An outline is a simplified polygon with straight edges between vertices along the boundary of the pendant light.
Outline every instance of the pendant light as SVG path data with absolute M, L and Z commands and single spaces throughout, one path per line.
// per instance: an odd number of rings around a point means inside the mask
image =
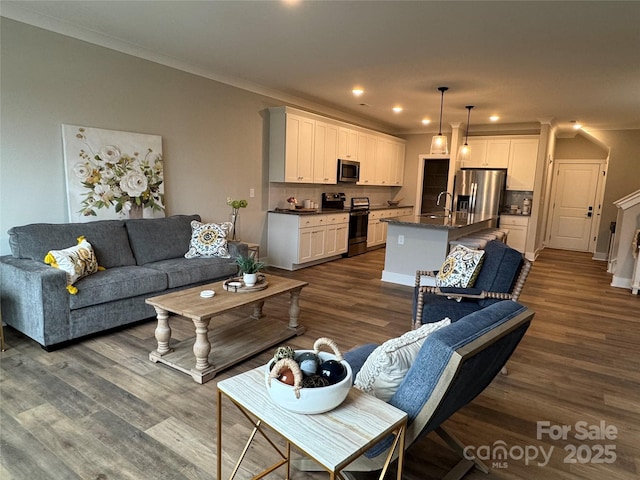
M 470 116 L 471 110 L 475 106 L 467 106 L 465 107 L 468 111 L 468 115 L 466 131 L 465 142 L 461 148 L 459 152 L 458 159 L 459 162 L 465 162 L 469 160 L 470 154 L 470 148 L 468 145 L 468 136 L 470 125 Z
M 430 154 L 435 155 L 448 155 L 447 137 L 442 134 L 442 124 L 443 104 L 444 94 L 448 89 L 448 87 L 437 87 L 441 94 L 440 122 L 438 135 L 432 137 L 431 147 L 430 150 Z

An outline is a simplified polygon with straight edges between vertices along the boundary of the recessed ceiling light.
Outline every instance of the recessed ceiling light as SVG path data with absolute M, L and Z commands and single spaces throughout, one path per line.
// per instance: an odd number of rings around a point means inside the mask
M 357 96 L 361 96 L 364 92 L 365 91 L 361 88 L 357 87 L 352 90 L 353 95 Z
M 490 121 L 494 122 L 499 120 L 501 118 L 497 115 L 493 115 L 489 117 Z
M 423 118 L 425 119 L 421 119 L 423 120 L 421 121 L 423 125 L 429 125 L 431 121 L 431 120 L 427 118 Z
M 582 128 L 582 125 L 578 122 L 574 120 L 571 121 L 572 127 L 573 129 L 578 130 Z
M 394 105 L 393 110 L 395 113 L 399 113 L 403 111 L 403 108 L 400 106 L 395 106 Z

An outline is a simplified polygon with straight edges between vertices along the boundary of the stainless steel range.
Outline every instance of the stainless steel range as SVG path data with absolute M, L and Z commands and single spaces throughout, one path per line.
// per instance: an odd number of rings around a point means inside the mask
M 350 214 L 348 241 L 348 251 L 345 255 L 349 257 L 367 252 L 367 233 L 370 202 L 368 197 L 351 197 L 349 204 L 345 205 L 347 196 L 343 193 L 322 193 L 322 207 L 323 211 L 332 210 L 347 210 Z

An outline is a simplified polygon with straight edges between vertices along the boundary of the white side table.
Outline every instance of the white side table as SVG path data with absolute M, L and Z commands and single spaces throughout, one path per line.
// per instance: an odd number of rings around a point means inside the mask
M 259 478 L 283 465 L 287 468 L 286 478 L 290 478 L 291 444 L 313 459 L 329 472 L 329 479 L 343 478 L 340 472 L 370 448 L 390 434 L 396 435 L 395 441 L 387 456 L 381 477 L 385 474 L 396 450 L 398 457 L 397 480 L 401 480 L 404 455 L 404 445 L 407 420 L 407 414 L 381 400 L 352 388 L 346 400 L 337 408 L 323 414 L 307 415 L 292 413 L 273 402 L 266 388 L 263 366 L 217 383 L 217 479 L 222 480 L 222 432 L 224 428 L 222 418 L 222 405 L 223 393 L 252 422 L 254 427 L 229 479 L 233 479 L 255 436 L 259 431 L 282 459 L 253 478 Z M 262 424 L 267 426 L 286 440 L 286 453 L 282 452 L 267 436 Z

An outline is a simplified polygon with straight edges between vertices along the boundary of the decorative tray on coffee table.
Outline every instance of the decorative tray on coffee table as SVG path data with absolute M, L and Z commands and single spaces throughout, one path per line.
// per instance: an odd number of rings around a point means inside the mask
M 258 291 L 265 289 L 268 285 L 268 282 L 264 274 L 259 274 L 256 285 L 251 286 L 247 286 L 244 281 L 242 277 L 234 277 L 224 281 L 223 286 L 224 290 L 235 293 L 246 293 Z

